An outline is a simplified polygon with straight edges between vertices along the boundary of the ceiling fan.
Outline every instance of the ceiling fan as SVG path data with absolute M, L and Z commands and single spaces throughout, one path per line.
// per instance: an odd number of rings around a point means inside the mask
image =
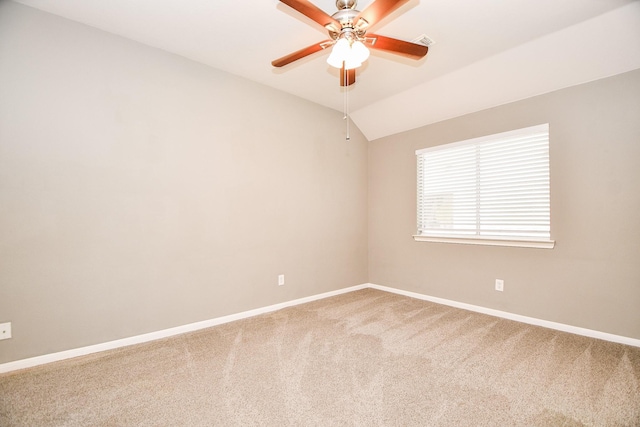
M 331 39 L 322 41 L 272 61 L 272 66 L 281 67 L 312 54 L 333 46 L 332 52 L 327 61 L 332 66 L 341 69 L 340 78 L 340 86 L 349 86 L 355 82 L 355 70 L 368 58 L 369 54 L 367 47 L 400 55 L 417 60 L 425 56 L 428 50 L 427 46 L 374 34 L 367 34 L 367 29 L 410 0 L 376 0 L 361 12 L 355 9 L 357 0 L 336 0 L 337 12 L 330 16 L 307 0 L 279 0 L 327 29 Z

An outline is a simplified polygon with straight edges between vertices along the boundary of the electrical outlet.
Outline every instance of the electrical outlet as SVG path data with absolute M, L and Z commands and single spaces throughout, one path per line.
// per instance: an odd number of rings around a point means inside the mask
M 285 284 L 285 278 L 284 274 L 280 274 L 278 277 L 278 285 L 281 286 Z
M 0 324 L 0 340 L 8 339 L 12 337 L 11 332 L 11 322 L 6 322 L 8 323 L 4 323 Z
M 495 282 L 495 290 L 498 291 L 503 291 L 504 289 L 504 280 L 500 279 L 496 279 Z

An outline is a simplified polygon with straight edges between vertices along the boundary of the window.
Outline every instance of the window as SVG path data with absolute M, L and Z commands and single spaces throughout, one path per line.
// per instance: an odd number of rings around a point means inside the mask
M 548 248 L 555 246 L 550 237 L 549 125 L 545 124 L 514 131 L 423 149 L 417 151 L 418 231 L 415 240 L 426 241 Z

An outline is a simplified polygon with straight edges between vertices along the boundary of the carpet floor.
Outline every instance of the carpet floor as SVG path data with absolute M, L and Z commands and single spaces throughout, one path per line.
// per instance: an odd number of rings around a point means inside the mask
M 375 290 L 365 289 L 251 318 L 161 340 L 0 375 L 0 426 L 7 426 L 303 426 L 640 426 L 640 349 L 533 326 Z

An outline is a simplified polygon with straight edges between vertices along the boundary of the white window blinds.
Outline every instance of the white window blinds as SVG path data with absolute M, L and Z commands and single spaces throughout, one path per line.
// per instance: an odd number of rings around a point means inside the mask
M 549 130 L 546 124 L 528 128 L 416 151 L 418 170 L 418 236 L 503 240 L 550 241 Z

